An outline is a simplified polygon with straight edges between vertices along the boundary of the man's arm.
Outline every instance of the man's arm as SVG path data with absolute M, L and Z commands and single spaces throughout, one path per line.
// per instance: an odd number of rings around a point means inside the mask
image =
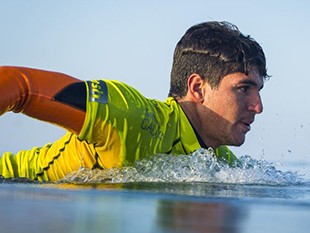
M 79 133 L 84 123 L 86 103 L 86 87 L 84 82 L 68 75 L 59 73 L 34 69 L 19 67 L 12 67 L 4 66 L 0 68 L 0 115 L 8 111 L 21 112 L 31 117 L 58 125 L 65 128 L 70 131 L 75 133 Z

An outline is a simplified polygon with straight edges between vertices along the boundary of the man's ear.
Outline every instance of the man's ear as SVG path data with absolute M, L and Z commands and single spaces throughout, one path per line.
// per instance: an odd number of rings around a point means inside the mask
M 205 82 L 201 76 L 195 73 L 194 73 L 190 75 L 187 81 L 188 89 L 187 95 L 195 102 L 198 103 L 202 103 L 203 101 L 204 96 L 203 87 L 204 82 Z

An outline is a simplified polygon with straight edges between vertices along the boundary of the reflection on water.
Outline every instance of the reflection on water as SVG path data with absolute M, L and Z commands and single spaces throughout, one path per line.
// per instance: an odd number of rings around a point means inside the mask
M 226 232 L 233 233 L 241 232 L 242 223 L 245 219 L 247 214 L 246 208 L 239 207 L 238 205 L 229 204 L 224 202 L 212 202 L 208 203 L 198 202 L 173 202 L 165 200 L 158 202 L 157 210 L 157 217 L 156 224 L 165 232 L 207 232 L 222 233 Z
M 23 232 L 46 232 L 44 233 L 64 232 L 68 233 L 73 232 L 85 232 L 89 233 L 94 232 L 132 232 L 136 233 L 159 232 L 239 232 L 242 221 L 246 216 L 247 208 L 232 203 L 220 201 L 207 201 L 197 200 L 190 198 L 186 199 L 170 196 L 158 196 L 136 193 L 113 191 L 111 186 L 106 187 L 109 191 L 103 191 L 98 187 L 94 189 L 72 186 L 65 189 L 61 188 L 57 189 L 55 185 L 51 186 L 34 186 L 30 187 L 22 185 L 11 187 L 4 185 L 4 189 L 0 196 L 0 216 L 1 232 L 12 232 L 16 233 Z M 112 188 L 119 189 L 118 185 Z
M 57 188 L 73 190 L 113 191 L 126 192 L 135 194 L 136 193 L 144 195 L 177 195 L 182 197 L 211 198 L 225 198 L 223 199 L 229 198 L 245 200 L 268 201 L 270 200 L 302 202 L 306 205 L 310 204 L 310 183 L 306 183 L 295 185 L 277 186 L 273 185 L 255 185 L 233 184 L 212 183 L 200 182 L 183 182 L 179 183 L 165 182 L 141 182 L 137 183 L 122 183 L 112 184 L 100 183 L 74 184 L 70 183 L 50 184 L 45 185 L 45 187 Z
M 290 232 L 307 233 L 310 226 L 310 184 L 290 186 L 281 186 L 255 185 L 194 183 L 135 183 L 113 184 L 44 184 L 4 183 L 0 184 L 0 226 L 1 232 L 10 233 L 30 232 L 35 233 L 59 233 L 66 232 L 82 233 L 117 232 L 126 233 L 197 232 L 266 232 Z

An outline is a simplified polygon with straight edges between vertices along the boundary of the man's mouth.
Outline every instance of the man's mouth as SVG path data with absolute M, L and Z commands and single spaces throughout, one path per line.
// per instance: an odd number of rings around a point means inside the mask
M 241 126 L 242 124 L 243 131 L 247 132 L 251 130 L 251 124 L 252 124 L 254 120 L 244 120 L 246 121 L 241 121 Z
M 243 123 L 246 127 L 248 130 L 249 132 L 251 129 L 251 125 L 247 123 Z

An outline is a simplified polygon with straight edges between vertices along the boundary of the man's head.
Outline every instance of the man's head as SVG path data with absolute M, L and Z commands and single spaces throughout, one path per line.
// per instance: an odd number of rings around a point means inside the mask
M 227 22 L 217 22 L 213 21 L 196 25 L 188 29 L 185 34 L 178 43 L 175 49 L 172 69 L 171 74 L 171 79 L 169 96 L 173 97 L 177 99 L 185 96 L 187 92 L 187 81 L 190 75 L 194 73 L 198 74 L 208 82 L 213 88 L 217 88 L 222 78 L 227 75 L 232 73 L 239 72 L 247 74 L 252 66 L 257 67 L 260 75 L 265 78 L 268 77 L 266 69 L 266 61 L 264 53 L 260 45 L 253 39 L 249 36 L 245 36 L 239 31 L 237 27 Z
M 267 76 L 265 55 L 260 45 L 251 38 L 240 33 L 236 27 L 226 22 L 209 22 L 194 26 L 188 30 L 177 45 L 174 56 L 174 61 L 171 76 L 171 87 L 169 95 L 177 99 L 202 142 L 206 145 L 215 148 L 221 145 L 233 145 L 238 146 L 244 143 L 246 133 L 250 130 L 251 126 L 255 119 L 255 115 L 261 113 L 263 109 L 260 92 L 268 75 Z

